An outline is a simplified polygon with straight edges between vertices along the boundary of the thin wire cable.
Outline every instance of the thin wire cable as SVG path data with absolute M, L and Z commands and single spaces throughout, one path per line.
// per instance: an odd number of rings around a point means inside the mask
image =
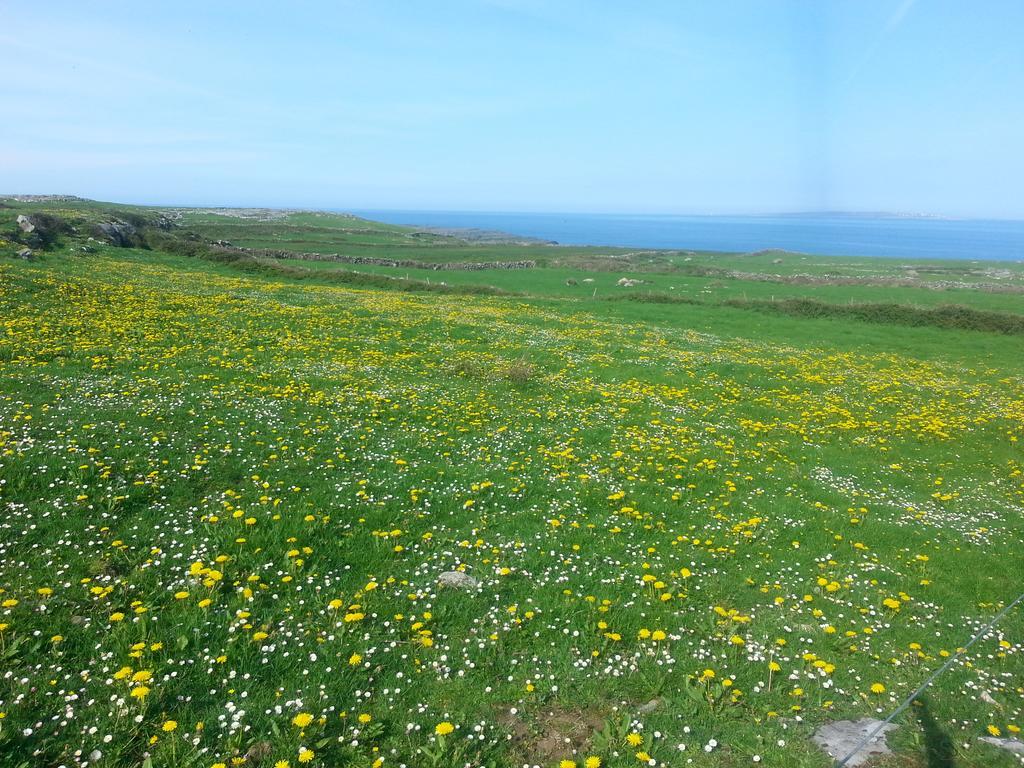
M 873 740 L 881 730 L 908 707 L 918 695 L 924 691 L 936 678 L 944 672 L 1014 607 L 1024 599 L 1024 592 L 1011 603 L 1005 607 L 984 627 L 975 634 L 966 645 L 959 649 L 939 668 L 934 672 L 895 710 L 858 744 L 841 760 L 835 762 L 835 768 L 843 768 L 856 754 Z

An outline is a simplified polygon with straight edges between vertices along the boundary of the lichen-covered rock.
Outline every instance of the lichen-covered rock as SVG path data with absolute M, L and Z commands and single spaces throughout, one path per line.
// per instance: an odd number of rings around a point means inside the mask
M 838 721 L 820 726 L 811 739 L 835 760 L 842 759 L 858 746 L 863 739 L 883 722 L 873 718 L 863 718 L 853 721 Z M 887 722 L 871 740 L 857 751 L 846 764 L 851 768 L 864 765 L 875 756 L 892 754 L 886 742 L 886 733 L 897 728 L 897 726 Z
M 471 576 L 462 572 L 456 571 L 448 571 L 440 574 L 438 578 L 438 584 L 443 587 L 465 590 L 474 590 L 479 586 L 479 582 Z

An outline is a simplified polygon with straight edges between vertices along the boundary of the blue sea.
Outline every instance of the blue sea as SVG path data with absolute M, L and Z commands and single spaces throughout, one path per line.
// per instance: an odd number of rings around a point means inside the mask
M 921 218 L 841 214 L 811 214 L 760 216 L 704 216 L 461 212 L 366 210 L 355 212 L 365 218 L 401 225 L 485 229 L 556 241 L 561 244 L 745 252 L 775 248 L 812 254 L 880 257 L 1015 261 L 1024 260 L 1024 221 Z

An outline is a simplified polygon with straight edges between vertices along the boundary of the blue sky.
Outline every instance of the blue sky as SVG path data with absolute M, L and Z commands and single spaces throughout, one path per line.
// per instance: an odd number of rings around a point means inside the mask
M 67 192 L 100 199 L 152 203 L 464 210 L 707 213 L 843 210 L 916 211 L 968 216 L 1024 218 L 1024 1 L 800 0 L 602 2 L 598 0 L 471 0 L 261 3 L 204 2 L 145 3 L 0 1 L 0 192 Z

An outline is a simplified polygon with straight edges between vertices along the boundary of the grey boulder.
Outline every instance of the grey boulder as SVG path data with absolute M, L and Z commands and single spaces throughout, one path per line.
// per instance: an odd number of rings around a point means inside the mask
M 129 223 L 115 220 L 98 224 L 97 227 L 101 234 L 113 244 L 120 247 L 131 247 L 134 243 L 137 232 L 136 228 Z

